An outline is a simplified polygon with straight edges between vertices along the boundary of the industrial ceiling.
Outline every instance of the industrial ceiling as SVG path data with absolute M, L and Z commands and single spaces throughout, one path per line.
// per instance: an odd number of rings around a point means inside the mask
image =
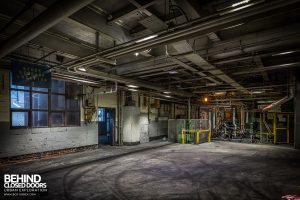
M 139 87 L 134 89 L 144 93 L 149 93 L 171 100 L 180 100 L 184 101 L 190 98 L 193 103 L 201 103 L 201 98 L 208 96 L 212 105 L 225 103 L 240 102 L 248 105 L 265 106 L 283 97 L 292 95 L 293 74 L 299 66 L 300 58 L 300 26 L 299 22 L 300 0 L 216 0 L 212 1 L 180 0 L 94 0 L 66 0 L 62 1 L 46 0 L 0 0 L 0 54 L 2 67 L 10 68 L 10 61 L 15 60 L 46 65 L 55 77 L 78 81 L 96 85 L 107 84 L 118 82 L 123 89 L 130 89 L 127 85 L 135 85 Z

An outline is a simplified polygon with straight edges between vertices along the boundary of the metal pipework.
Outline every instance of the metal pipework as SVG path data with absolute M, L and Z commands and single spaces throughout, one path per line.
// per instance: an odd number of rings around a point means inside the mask
M 202 18 L 196 19 L 185 24 L 179 26 L 174 28 L 176 29 L 180 27 L 188 27 L 184 29 L 172 32 L 164 31 L 157 32 L 158 37 L 139 43 L 135 43 L 135 41 L 131 41 L 103 51 L 88 55 L 81 58 L 75 59 L 60 65 L 54 66 L 54 68 L 63 66 L 82 60 L 87 59 L 91 59 L 96 56 L 99 55 L 106 58 L 111 58 L 120 56 L 126 54 L 144 50 L 150 48 L 173 42 L 179 41 L 189 37 L 204 35 L 209 33 L 231 25 L 234 25 L 250 17 L 264 13 L 281 7 L 290 5 L 299 1 L 297 0 L 292 0 L 286 1 L 282 0 L 272 1 L 272 2 L 259 5 L 241 11 L 228 14 L 217 19 L 209 20 L 211 21 L 203 21 L 211 18 Z
M 211 32 L 215 31 L 233 24 L 233 23 L 237 23 L 241 22 L 245 19 L 272 10 L 298 2 L 297 0 L 284 1 L 275 1 L 268 3 L 262 4 L 255 7 L 239 11 L 241 12 L 236 12 L 226 15 L 214 20 L 212 20 L 192 26 L 182 30 L 176 31 L 170 33 L 165 35 L 159 36 L 153 39 L 133 45 L 102 55 L 107 58 L 117 57 L 128 53 L 132 53 L 137 51 L 141 51 L 146 49 L 172 42 L 179 41 L 183 39 L 197 35 L 197 36 Z
M 290 87 L 288 93 L 288 95 L 269 105 L 263 108 L 262 111 L 265 112 L 277 106 L 281 105 L 294 98 L 294 88 L 292 87 Z
M 87 69 L 87 72 L 78 71 L 76 68 L 72 68 L 72 71 L 69 67 L 68 69 L 69 74 L 70 73 L 83 75 L 86 76 L 98 78 L 106 80 L 115 81 L 122 83 L 135 85 L 146 88 L 151 89 L 162 92 L 166 91 L 168 89 L 157 86 L 152 83 L 147 82 L 139 81 L 129 78 L 103 72 L 97 71 L 98 70 Z M 176 90 L 171 90 L 170 92 L 175 95 L 181 96 L 184 97 L 191 97 L 194 95 L 192 94 L 187 92 L 181 91 L 183 92 L 174 91 Z
M 57 1 L 52 5 L 45 11 L 35 18 L 33 20 L 23 27 L 20 30 L 7 40 L 1 44 L 0 49 L 0 58 L 4 57 L 4 56 L 13 51 L 24 44 L 33 39 L 40 34 L 44 32 L 59 22 L 63 19 L 71 15 L 85 6 L 89 4 L 95 0 L 65 0 L 63 1 Z

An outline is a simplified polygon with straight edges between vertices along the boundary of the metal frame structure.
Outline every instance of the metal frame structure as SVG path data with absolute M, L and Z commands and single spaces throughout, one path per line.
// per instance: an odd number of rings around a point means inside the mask
M 199 144 L 200 142 L 200 133 L 206 133 L 208 134 L 207 141 L 207 142 L 211 142 L 211 131 L 210 129 L 204 130 L 197 129 L 193 130 L 188 130 L 182 129 L 181 134 L 181 144 L 185 144 L 185 132 L 192 133 L 196 134 L 196 142 L 193 143 L 195 144 Z
M 272 126 L 272 132 L 271 130 L 266 134 L 267 136 L 267 141 L 269 141 L 269 138 L 271 134 L 273 137 L 273 143 L 276 144 L 289 144 L 290 142 L 290 116 L 294 115 L 294 113 L 286 112 L 273 112 L 272 115 L 273 115 Z M 278 114 L 282 114 L 287 116 L 286 127 L 278 127 L 277 122 L 277 118 Z M 277 140 L 278 130 L 285 130 L 286 132 L 287 137 L 286 142 L 282 142 Z M 263 133 L 262 132 L 262 125 L 265 120 L 265 115 L 268 113 L 261 113 L 260 116 L 260 137 L 261 137 Z M 268 128 L 265 123 L 266 128 L 268 129 Z

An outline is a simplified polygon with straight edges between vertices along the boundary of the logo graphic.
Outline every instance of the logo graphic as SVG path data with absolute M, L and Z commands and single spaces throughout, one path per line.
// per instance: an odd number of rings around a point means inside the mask
M 4 174 L 4 185 L 3 190 L 4 188 L 3 195 L 6 196 L 42 196 L 47 195 L 48 191 L 46 183 L 41 182 L 42 180 L 41 176 L 37 174 Z

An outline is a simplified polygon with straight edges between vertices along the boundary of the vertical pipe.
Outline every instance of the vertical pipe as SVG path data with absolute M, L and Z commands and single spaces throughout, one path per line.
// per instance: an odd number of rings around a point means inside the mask
M 294 140 L 294 148 L 296 149 L 300 149 L 300 103 L 299 105 L 300 97 L 300 74 L 298 70 L 298 73 L 295 73 L 295 88 L 294 105 Z
M 262 142 L 262 113 L 260 113 L 260 142 Z M 267 136 L 267 142 L 268 140 L 268 134 Z
M 276 112 L 274 112 L 274 116 L 273 125 L 274 139 L 274 144 L 276 144 L 277 137 L 276 139 L 277 136 L 276 133 L 277 135 L 276 130 Z
M 184 130 L 183 128 L 181 134 L 182 144 L 186 143 L 184 141 Z
M 120 93 L 121 92 L 117 91 L 117 137 L 116 139 L 119 146 L 120 144 Z
M 290 126 L 289 128 L 290 124 L 289 122 L 290 120 L 290 114 L 287 114 L 287 142 L 289 145 L 290 132 L 289 133 Z
M 188 100 L 188 120 L 192 119 L 191 118 L 191 108 L 190 97 Z
M 96 51 L 99 52 L 99 33 L 100 32 L 96 31 L 95 35 L 96 39 L 95 37 L 96 48 Z
M 234 134 L 236 138 L 236 110 L 234 107 L 232 111 L 233 113 L 233 120 L 234 130 Z

